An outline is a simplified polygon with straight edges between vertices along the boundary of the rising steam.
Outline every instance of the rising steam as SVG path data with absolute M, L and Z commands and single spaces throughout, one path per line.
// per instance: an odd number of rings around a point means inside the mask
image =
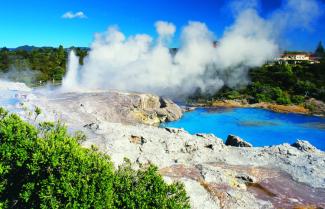
M 69 53 L 68 66 L 67 65 L 68 71 L 62 82 L 62 89 L 65 91 L 74 91 L 78 90 L 78 82 L 77 84 L 78 78 L 79 59 L 73 50 L 72 49 Z
M 279 39 L 285 30 L 300 27 L 309 28 L 312 22 L 319 14 L 318 3 L 314 0 L 287 0 L 283 7 L 277 10 L 267 19 L 260 17 L 256 9 L 257 1 L 252 0 L 249 4 L 239 4 L 245 1 L 234 1 L 236 6 L 234 14 L 235 18 L 234 24 L 227 28 L 216 47 L 212 44 L 216 37 L 203 22 L 190 22 L 182 29 L 181 34 L 180 48 L 176 54 L 170 53 L 168 46 L 174 35 L 176 28 L 174 24 L 167 22 L 159 21 L 155 23 L 158 38 L 154 39 L 148 35 L 142 34 L 126 37 L 117 27 L 110 27 L 104 34 L 96 34 L 94 41 L 91 46 L 91 50 L 83 66 L 78 66 L 75 55 L 71 52 L 69 71 L 63 83 L 63 88 L 67 90 L 86 89 L 114 89 L 130 91 L 149 92 L 167 96 L 187 96 L 199 88 L 204 92 L 213 93 L 225 85 L 232 87 L 242 86 L 248 84 L 247 72 L 249 68 L 259 66 L 268 60 L 272 60 L 279 52 Z

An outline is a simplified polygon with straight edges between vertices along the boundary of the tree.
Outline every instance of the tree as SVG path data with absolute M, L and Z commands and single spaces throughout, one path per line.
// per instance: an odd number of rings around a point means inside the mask
M 9 50 L 6 48 L 2 48 L 0 51 L 0 71 L 7 71 L 9 68 L 9 62 L 10 64 L 9 55 Z
M 63 76 L 64 78 L 65 73 L 65 69 L 59 66 L 58 66 L 54 68 L 51 74 L 52 79 L 57 80 L 57 81 L 62 80 Z
M 190 208 L 186 194 L 183 185 L 179 183 L 167 185 L 161 176 L 156 174 L 158 170 L 155 166 L 151 165 L 146 169 L 142 169 L 135 171 L 131 168 L 131 163 L 127 160 L 123 165 L 119 167 L 116 173 L 113 185 L 115 192 L 114 204 L 116 208 L 147 208 L 145 209 L 154 208 L 174 208 L 185 209 Z
M 321 57 L 325 56 L 325 51 L 321 41 L 320 41 L 315 51 L 315 54 L 320 57 Z
M 76 53 L 76 54 L 79 58 L 79 64 L 82 65 L 84 64 L 84 58 L 88 55 L 88 51 L 80 48 L 79 47 L 75 49 Z
M 66 64 L 67 56 L 67 54 L 65 50 L 62 45 L 60 45 L 57 51 L 57 57 L 60 67 L 65 68 Z

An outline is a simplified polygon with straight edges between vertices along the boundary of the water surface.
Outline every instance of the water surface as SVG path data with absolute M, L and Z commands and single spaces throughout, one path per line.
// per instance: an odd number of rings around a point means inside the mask
M 180 120 L 163 124 L 162 127 L 168 127 L 183 128 L 192 134 L 199 133 L 212 133 L 218 137 L 225 140 L 229 134 L 237 135 L 256 146 L 266 146 L 287 143 L 292 143 L 299 139 L 307 140 L 308 141 L 321 150 L 325 150 L 325 118 L 323 118 L 298 114 L 291 114 L 278 113 L 267 110 L 255 108 L 199 108 L 194 111 L 185 113 L 184 115 Z

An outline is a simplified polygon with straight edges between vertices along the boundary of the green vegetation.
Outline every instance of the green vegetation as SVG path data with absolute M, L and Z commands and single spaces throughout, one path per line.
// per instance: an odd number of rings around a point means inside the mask
M 4 109 L 0 108 L 0 208 L 126 208 L 190 208 L 188 199 L 182 184 L 176 183 L 167 185 L 157 172 L 157 168 L 151 164 L 136 171 L 131 168 L 131 164 L 127 162 L 117 170 L 114 169 L 109 157 L 93 149 L 87 149 L 80 146 L 80 140 L 84 140 L 85 136 L 78 132 L 74 137 L 69 135 L 66 128 L 59 123 L 52 123 L 46 122 L 39 124 L 37 128 L 25 122 L 15 114 L 8 114 Z
M 21 47 L 14 50 L 10 50 L 6 48 L 0 49 L 0 73 L 7 73 L 11 80 L 15 80 L 32 84 L 34 84 L 40 81 L 44 82 L 47 81 L 61 81 L 66 71 L 67 58 L 68 54 L 68 50 L 61 46 L 57 48 L 45 47 L 40 48 L 32 47 Z M 83 64 L 84 57 L 87 56 L 87 49 L 77 48 L 70 48 L 75 50 L 77 55 L 79 58 L 79 63 Z M 33 80 L 29 80 L 32 76 Z
M 304 102 L 310 98 L 314 98 L 325 102 L 325 51 L 321 41 L 319 43 L 313 55 L 320 62 L 313 64 L 306 62 L 302 62 L 290 64 L 286 63 L 271 63 L 255 68 L 249 70 L 249 76 L 251 80 L 250 84 L 248 86 L 235 88 L 230 88 L 226 86 L 214 94 L 202 94 L 199 88 L 189 99 L 189 102 L 210 102 L 210 101 L 227 99 L 232 100 L 238 99 L 239 100 L 246 100 L 250 103 L 266 102 L 286 105 L 289 104 L 304 104 L 309 109 L 316 108 Z M 284 52 L 288 54 L 298 52 Z
M 310 98 L 315 98 L 324 102 L 325 102 L 325 62 L 323 58 L 319 64 L 309 64 L 305 63 L 295 64 L 267 64 L 261 67 L 250 69 L 249 74 L 251 81 L 249 85 L 243 88 L 235 88 L 223 87 L 220 91 L 213 95 L 202 95 L 199 90 L 190 98 L 190 102 L 202 101 L 201 102 L 213 100 L 228 99 L 246 99 L 250 103 L 267 102 L 271 102 L 279 104 L 301 104 Z
M 324 48 L 321 41 L 320 43 L 319 41 L 319 43 L 316 49 L 315 54 L 316 56 L 321 57 L 325 57 L 325 52 Z
M 116 173 L 115 178 L 113 182 L 113 187 L 115 192 L 114 201 L 114 206 L 117 208 L 142 208 L 146 209 L 151 208 L 177 208 L 181 209 L 185 208 L 190 208 L 188 201 L 188 198 L 182 184 L 176 183 L 171 185 L 167 185 L 163 180 L 161 176 L 157 174 L 157 167 L 153 166 L 149 166 L 147 169 L 143 170 L 134 171 L 131 167 L 130 161 L 126 161 L 124 165 L 120 166 Z
M 35 115 L 35 121 L 37 118 L 41 113 L 42 112 L 40 108 L 39 107 L 35 107 L 35 111 L 34 109 Z

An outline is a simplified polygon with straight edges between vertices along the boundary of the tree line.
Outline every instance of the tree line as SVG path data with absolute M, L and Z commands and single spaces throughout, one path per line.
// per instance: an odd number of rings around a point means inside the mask
M 33 80 L 34 82 L 43 81 L 43 82 L 50 81 L 61 81 L 66 71 L 68 52 L 69 50 L 74 49 L 79 57 L 79 62 L 82 66 L 84 59 L 88 53 L 88 48 L 74 48 L 74 47 L 67 49 L 63 48 L 63 46 L 59 46 L 58 48 L 48 47 L 43 47 L 39 48 L 35 47 L 20 47 L 15 49 L 1 48 L 0 53 L 0 73 L 7 73 L 11 71 L 22 72 L 27 70 L 32 72 L 35 77 Z M 18 80 L 23 78 L 19 77 Z

